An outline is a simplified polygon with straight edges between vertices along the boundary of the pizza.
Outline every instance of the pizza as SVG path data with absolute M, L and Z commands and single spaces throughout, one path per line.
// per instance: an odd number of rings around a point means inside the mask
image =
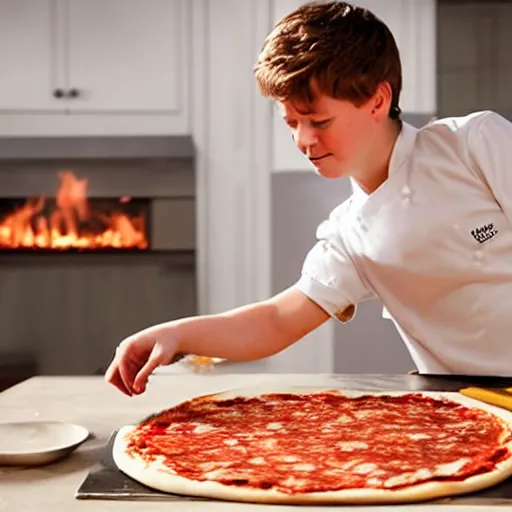
M 195 397 L 170 407 L 134 425 L 122 427 L 117 433 L 113 447 L 113 458 L 118 468 L 125 474 L 150 488 L 169 493 L 245 502 L 309 504 L 360 504 L 409 503 L 466 493 L 492 486 L 512 475 L 512 413 L 455 393 L 407 392 L 352 392 L 332 389 L 290 387 L 285 389 L 237 389 L 221 393 Z

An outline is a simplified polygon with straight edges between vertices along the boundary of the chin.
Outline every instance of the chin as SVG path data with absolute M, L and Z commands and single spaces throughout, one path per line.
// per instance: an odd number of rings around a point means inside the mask
M 346 173 L 344 173 L 342 169 L 338 169 L 332 168 L 331 169 L 325 168 L 314 167 L 314 171 L 316 174 L 325 178 L 334 179 L 342 177 L 346 175 Z

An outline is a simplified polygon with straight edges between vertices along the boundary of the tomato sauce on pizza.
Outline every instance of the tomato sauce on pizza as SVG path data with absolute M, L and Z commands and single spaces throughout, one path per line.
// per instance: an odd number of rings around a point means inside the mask
M 311 393 L 269 393 L 254 397 L 238 397 L 231 399 L 194 398 L 146 419 L 132 431 L 127 441 L 126 449 L 130 456 L 139 458 L 148 464 L 158 459 L 172 472 L 188 480 L 217 482 L 224 485 L 260 489 L 271 489 L 287 494 L 335 491 L 346 489 L 397 489 L 429 481 L 456 481 L 493 470 L 498 463 L 511 456 L 507 446 L 512 438 L 510 427 L 504 420 L 482 409 L 468 407 L 452 401 L 424 396 L 420 393 L 407 393 L 399 395 L 365 395 L 352 397 L 336 392 L 327 391 Z

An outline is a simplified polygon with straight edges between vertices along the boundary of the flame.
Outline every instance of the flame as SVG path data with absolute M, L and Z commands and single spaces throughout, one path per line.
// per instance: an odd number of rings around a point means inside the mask
M 88 179 L 78 180 L 72 171 L 64 171 L 59 174 L 60 185 L 56 195 L 56 207 L 46 216 L 42 212 L 47 203 L 45 196 L 34 199 L 28 199 L 23 206 L 6 216 L 0 223 L 0 248 L 17 249 L 23 248 L 38 249 L 54 249 L 59 250 L 76 249 L 131 248 L 146 249 L 148 245 L 144 230 L 144 217 L 129 216 L 122 211 L 122 206 L 114 213 L 109 215 L 92 209 L 87 198 Z M 100 232 L 92 234 L 86 228 L 92 221 L 105 227 Z M 123 197 L 119 204 L 129 203 L 129 198 Z

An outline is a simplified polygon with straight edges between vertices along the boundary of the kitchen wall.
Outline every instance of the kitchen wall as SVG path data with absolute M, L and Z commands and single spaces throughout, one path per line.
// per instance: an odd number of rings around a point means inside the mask
M 465 115 L 472 111 L 491 109 L 496 111 L 512 120 L 512 60 L 510 50 L 512 46 L 512 33 L 510 29 L 512 22 L 512 2 L 485 0 L 459 2 L 452 0 L 439 0 L 438 7 L 439 32 L 438 73 L 439 82 L 438 111 L 440 116 Z

